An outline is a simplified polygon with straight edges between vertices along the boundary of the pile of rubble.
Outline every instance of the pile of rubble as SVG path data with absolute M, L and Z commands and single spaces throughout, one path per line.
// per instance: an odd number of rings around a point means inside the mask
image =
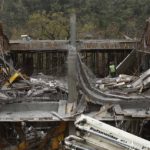
M 57 80 L 52 77 L 41 74 L 38 75 L 34 77 L 28 77 L 28 79 L 23 79 L 19 77 L 16 78 L 13 82 L 8 85 L 10 86 L 6 86 L 6 83 L 4 84 L 5 86 L 2 86 L 0 90 L 0 95 L 1 103 L 6 102 L 10 103 L 24 101 L 58 101 L 61 99 L 67 99 L 68 95 L 68 88 L 66 82 L 63 80 Z
M 123 74 L 121 74 L 117 77 L 113 78 L 105 77 L 107 78 L 99 79 L 97 80 L 95 85 L 97 89 L 98 89 L 104 92 L 106 91 L 113 90 L 114 93 L 117 94 L 124 94 L 139 93 L 137 94 L 144 92 L 150 88 L 150 70 L 149 68 L 146 72 L 142 73 L 140 77 L 127 75 Z
M 136 79 L 136 77 L 123 74 L 119 75 L 118 77 L 114 78 L 107 78 L 107 77 L 96 81 L 96 87 L 97 87 L 102 90 L 110 89 L 114 88 L 125 87 L 130 87 L 130 83 Z

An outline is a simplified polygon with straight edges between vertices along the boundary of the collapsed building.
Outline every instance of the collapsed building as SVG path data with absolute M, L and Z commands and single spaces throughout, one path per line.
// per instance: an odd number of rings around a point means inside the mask
M 150 25 L 150 20 L 147 20 L 145 29 L 141 40 L 134 39 L 112 40 L 76 40 L 75 33 L 75 19 L 73 15 L 71 19 L 71 36 L 70 40 L 25 40 L 9 41 L 4 34 L 0 31 L 1 51 L 1 69 L 0 112 L 0 149 L 11 149 L 24 150 L 37 149 L 46 150 L 50 149 L 55 150 L 64 148 L 63 144 L 64 138 L 75 133 L 75 129 L 74 122 L 77 116 L 84 114 L 88 116 L 105 122 L 116 127 L 146 139 L 149 140 L 149 134 L 150 101 L 149 90 L 150 82 L 149 77 L 150 73 L 149 66 L 149 57 L 150 35 L 149 31 Z M 115 62 L 118 76 L 115 78 L 108 77 L 108 63 L 113 60 Z

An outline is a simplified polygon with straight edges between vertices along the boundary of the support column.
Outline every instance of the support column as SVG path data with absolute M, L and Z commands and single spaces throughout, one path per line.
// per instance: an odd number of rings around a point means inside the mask
M 67 108 L 67 113 L 71 114 L 75 112 L 76 105 L 77 99 L 77 91 L 76 87 L 77 81 L 77 77 L 76 72 L 77 74 L 76 63 L 77 56 L 76 47 L 76 16 L 77 15 L 73 14 L 70 19 L 70 35 L 71 35 L 70 39 L 71 45 L 69 46 L 68 61 L 68 86 L 69 92 Z

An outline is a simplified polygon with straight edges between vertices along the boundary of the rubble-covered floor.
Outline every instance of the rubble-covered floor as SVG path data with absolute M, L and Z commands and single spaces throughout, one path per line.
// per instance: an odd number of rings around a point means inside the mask
M 55 120 L 59 120 L 59 116 L 64 118 L 66 105 L 68 97 L 68 89 L 67 82 L 66 78 L 58 78 L 41 74 L 36 75 L 29 78 L 29 83 L 24 80 L 19 79 L 19 80 L 14 82 L 9 88 L 1 90 L 0 95 L 1 99 L 2 99 L 0 107 L 0 121 L 15 121 L 30 120 L 36 121 L 41 120 L 41 121 L 45 120 L 49 120 L 53 121 Z

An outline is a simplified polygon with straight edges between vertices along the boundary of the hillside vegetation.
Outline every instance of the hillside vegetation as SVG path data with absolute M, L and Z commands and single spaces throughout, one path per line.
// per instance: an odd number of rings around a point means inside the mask
M 69 35 L 69 17 L 72 12 L 76 12 L 77 16 L 77 28 L 78 38 L 91 39 L 114 38 L 121 38 L 126 35 L 132 38 L 139 38 L 141 35 L 145 25 L 145 20 L 149 17 L 150 13 L 150 0 L 88 0 L 1 0 L 0 5 L 0 19 L 3 24 L 6 33 L 9 38 L 14 39 L 19 39 L 21 34 L 26 34 L 30 35 L 34 39 L 68 39 Z

